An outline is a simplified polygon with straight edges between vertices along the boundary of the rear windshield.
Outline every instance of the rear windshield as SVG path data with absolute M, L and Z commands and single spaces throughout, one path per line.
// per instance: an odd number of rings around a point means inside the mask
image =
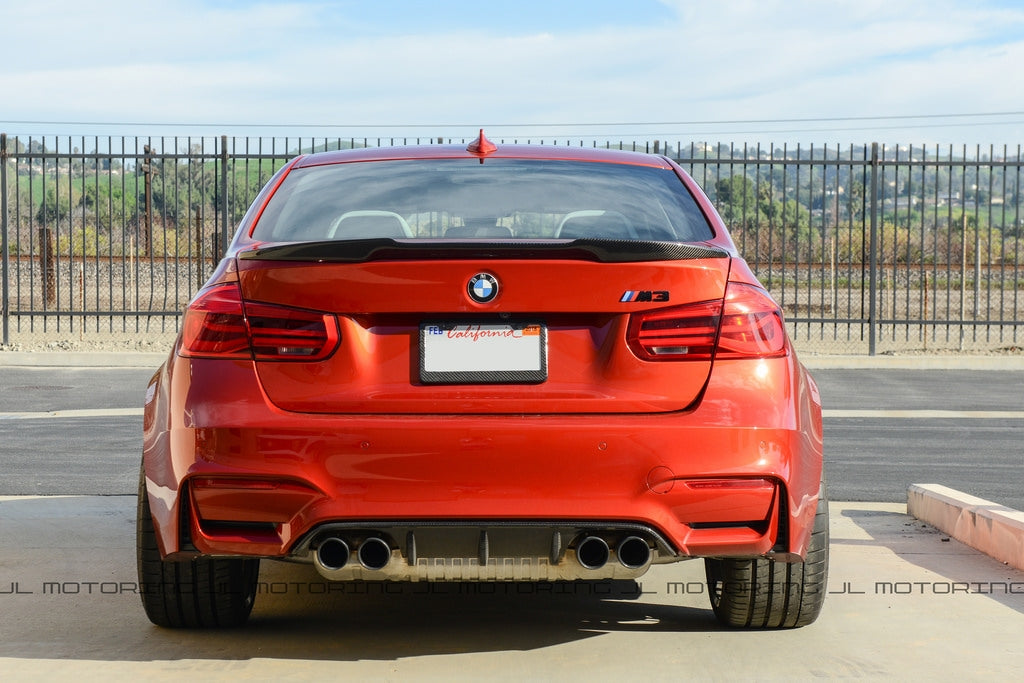
M 337 164 L 296 169 L 290 173 L 269 202 L 253 232 L 254 239 L 271 242 L 291 242 L 385 238 L 406 239 L 600 239 L 697 242 L 713 238 L 712 230 L 688 190 L 672 170 L 640 166 L 602 163 L 496 159 L 459 159 L 455 160 L 410 160 Z

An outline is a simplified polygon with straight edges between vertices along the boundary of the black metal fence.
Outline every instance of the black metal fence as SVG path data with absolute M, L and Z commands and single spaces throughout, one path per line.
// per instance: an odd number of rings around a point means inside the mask
M 1021 149 L 860 145 L 825 147 L 776 147 L 556 140 L 503 140 L 499 141 L 623 148 L 669 155 L 695 177 L 719 208 L 742 254 L 782 305 L 798 347 L 809 350 L 873 354 L 908 349 L 1012 350 L 1024 344 L 1024 275 Z M 76 338 L 146 339 L 174 333 L 183 307 L 212 271 L 235 226 L 260 188 L 281 165 L 298 153 L 353 147 L 450 142 L 434 138 L 359 139 L 62 137 L 22 138 L 0 134 L 0 222 L 2 245 L 2 344 L 9 345 L 25 340 Z

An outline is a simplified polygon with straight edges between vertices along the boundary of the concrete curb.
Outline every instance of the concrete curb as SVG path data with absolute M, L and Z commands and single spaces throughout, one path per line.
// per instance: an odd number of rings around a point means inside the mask
M 912 484 L 908 489 L 908 514 L 939 529 L 960 541 L 1000 561 L 1024 571 L 1024 512 L 1019 511 L 936 484 Z

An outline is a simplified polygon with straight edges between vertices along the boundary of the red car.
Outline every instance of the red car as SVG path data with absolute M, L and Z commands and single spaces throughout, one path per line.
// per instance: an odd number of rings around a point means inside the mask
M 175 348 L 147 388 L 138 512 L 138 566 L 145 610 L 155 624 L 172 627 L 226 626 L 246 621 L 254 602 L 260 558 L 310 562 L 329 581 L 544 581 L 636 579 L 654 565 L 704 557 L 712 606 L 720 621 L 736 627 L 795 627 L 814 621 L 824 600 L 829 540 L 819 393 L 788 341 L 781 311 L 741 258 L 707 197 L 685 172 L 665 156 L 566 147 L 495 145 L 482 134 L 468 146 L 427 146 L 328 152 L 297 157 L 275 175 L 248 210 L 222 263 L 187 308 Z

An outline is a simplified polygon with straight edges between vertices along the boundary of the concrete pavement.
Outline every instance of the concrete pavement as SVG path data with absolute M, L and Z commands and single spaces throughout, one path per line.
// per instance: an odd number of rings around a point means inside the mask
M 1024 609 L 1024 573 L 981 554 L 907 515 L 901 504 L 832 503 L 830 591 L 821 617 L 814 625 L 793 631 L 745 632 L 722 629 L 709 611 L 701 561 L 653 568 L 635 589 L 592 588 L 558 595 L 533 585 L 366 584 L 331 590 L 308 566 L 263 562 L 259 597 L 249 625 L 239 630 L 194 632 L 159 629 L 146 621 L 136 590 L 134 543 L 134 497 L 0 497 L 0 671 L 6 681 L 59 677 L 162 680 L 231 678 L 246 680 L 333 678 L 551 680 L 585 677 L 598 680 L 669 679 L 785 679 L 830 678 L 972 680 L 1018 676 L 1024 655 L 1019 626 Z

